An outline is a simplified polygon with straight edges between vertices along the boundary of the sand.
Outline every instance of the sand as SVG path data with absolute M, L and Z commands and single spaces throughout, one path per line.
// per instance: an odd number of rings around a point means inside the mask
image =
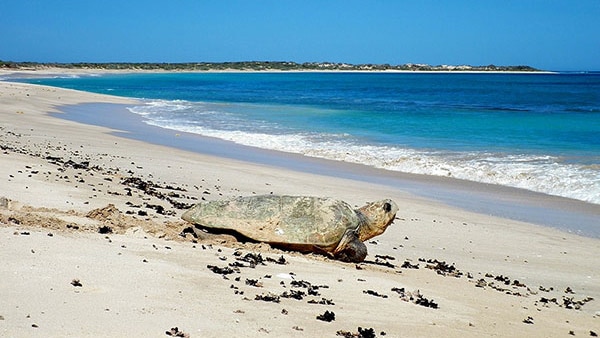
M 249 337 L 360 337 L 431 337 L 593 336 L 600 333 L 600 239 L 579 236 L 548 227 L 472 212 L 417 196 L 396 186 L 291 170 L 277 166 L 210 155 L 208 150 L 187 151 L 124 137 L 116 130 L 58 118 L 61 105 L 84 103 L 108 103 L 132 105 L 134 100 L 26 84 L 0 82 L 0 336 L 7 337 L 139 337 L 179 336 L 202 337 L 244 336 Z M 199 201 L 267 193 L 338 197 L 356 206 L 383 198 L 392 198 L 400 207 L 396 221 L 384 234 L 368 242 L 368 259 L 361 264 L 344 263 L 321 256 L 281 251 L 264 244 L 240 243 L 226 237 L 193 238 L 180 216 L 186 208 Z M 173 132 L 163 137 L 181 137 Z

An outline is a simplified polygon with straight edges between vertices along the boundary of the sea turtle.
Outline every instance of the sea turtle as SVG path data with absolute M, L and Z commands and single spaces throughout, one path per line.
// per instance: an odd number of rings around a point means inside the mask
M 305 196 L 294 196 L 262 195 L 199 203 L 188 210 L 181 216 L 184 220 L 198 225 L 200 229 L 215 230 L 223 232 L 233 232 L 251 240 L 268 243 L 276 247 L 304 252 L 317 252 L 327 254 L 342 261 L 353 262 L 362 262 L 368 253 L 364 241 L 383 233 L 394 220 L 398 207 L 392 200 L 388 199 L 370 203 L 356 210 L 346 203 L 335 199 Z

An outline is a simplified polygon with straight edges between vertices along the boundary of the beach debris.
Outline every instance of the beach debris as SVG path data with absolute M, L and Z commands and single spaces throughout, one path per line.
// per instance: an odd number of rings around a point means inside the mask
M 239 290 L 239 287 L 238 287 L 233 284 L 232 285 L 231 283 L 230 288 L 234 290 L 234 294 L 243 294 L 244 292 Z M 236 281 L 238 281 L 237 279 L 236 277 Z
M 567 309 L 571 309 L 580 310 L 582 306 L 591 301 L 595 299 L 591 297 L 587 297 L 583 299 L 579 300 L 574 300 L 574 298 L 573 297 L 569 297 L 563 296 L 563 303 L 558 305 Z
M 501 275 L 494 275 L 486 272 L 485 277 L 488 278 L 492 278 L 493 280 L 488 282 L 485 278 L 480 278 L 475 281 L 470 281 L 476 284 L 474 286 L 482 288 L 488 287 L 494 290 L 510 295 L 524 297 L 535 293 L 524 284 L 517 280 L 511 280 L 509 277 Z M 462 272 L 458 270 L 452 270 L 451 275 L 458 277 L 462 276 Z M 545 292 L 549 292 L 553 289 L 546 289 L 540 286 L 540 290 Z M 473 277 L 469 272 L 468 275 L 471 280 Z M 501 285 L 497 285 L 497 281 L 501 283 Z M 526 290 L 518 289 L 520 288 L 524 288 Z M 501 286 L 503 285 L 508 287 Z
M 190 336 L 190 335 L 182 331 L 180 331 L 178 327 L 174 327 L 167 331 L 165 331 L 165 333 L 167 336 L 176 337 L 189 338 Z
M 255 300 L 259 300 L 263 301 L 268 302 L 280 303 L 280 296 L 277 295 L 269 292 L 270 293 L 257 295 L 255 296 Z
M 239 261 L 249 263 L 248 267 L 253 268 L 254 268 L 258 265 L 266 265 L 265 260 L 260 253 L 248 253 L 242 257 L 242 253 L 239 251 L 237 251 L 233 253 L 235 258 L 236 256 L 236 260 Z
M 98 229 L 98 233 L 103 234 L 109 234 L 113 232 L 112 228 L 108 226 L 100 226 Z
M 317 316 L 316 319 L 319 320 L 323 321 L 330 322 L 335 320 L 335 313 L 331 311 L 326 310 L 323 314 Z
M 290 291 L 286 291 L 281 294 L 280 297 L 285 298 L 290 298 L 298 300 L 302 300 L 306 295 L 306 293 L 302 291 L 296 290 L 288 290 Z
M 358 331 L 356 332 L 351 332 L 343 330 L 336 331 L 336 335 L 339 336 L 346 338 L 374 338 L 376 337 L 375 330 L 372 328 L 367 328 L 363 329 L 362 327 L 358 327 Z M 387 334 L 383 331 L 380 333 L 383 337 Z
M 534 319 L 530 316 L 529 316 L 523 320 L 523 323 L 528 324 L 534 324 Z
M 181 192 L 187 192 L 186 189 L 169 185 L 159 185 L 150 180 L 144 180 L 138 177 L 132 177 L 134 176 L 121 179 L 121 184 L 131 188 L 138 189 L 146 195 L 152 196 L 158 198 L 158 199 L 167 201 L 174 209 L 185 209 L 189 208 L 193 205 L 185 203 L 175 200 L 178 198 L 182 198 Z M 161 206 L 153 204 L 147 204 L 145 207 L 156 210 L 157 213 L 165 215 L 175 215 L 174 210 L 166 210 Z M 162 192 L 161 190 L 167 190 L 170 192 L 166 193 Z M 129 190 L 129 194 L 131 194 L 131 190 Z
M 225 275 L 234 273 L 239 272 L 239 271 L 226 266 L 227 267 L 220 267 L 212 265 L 207 265 L 207 268 L 211 270 L 213 272 L 217 274 Z
M 419 264 L 413 264 L 406 260 L 401 266 L 401 268 L 410 269 L 419 269 Z
M 248 279 L 248 277 L 245 281 L 245 284 L 250 286 L 257 287 L 263 287 L 263 283 L 256 279 Z
M 361 338 L 372 338 L 376 337 L 375 333 L 373 328 L 366 328 L 364 329 L 360 327 L 358 327 L 358 332 Z M 383 335 L 385 335 L 384 333 Z
M 414 303 L 416 303 L 415 304 L 430 308 L 436 309 L 440 306 L 432 300 L 428 300 L 428 299 L 419 294 L 416 295 Z
M 302 280 L 293 280 L 289 283 L 292 287 L 303 288 L 307 289 L 307 294 L 311 296 L 320 296 L 320 293 L 317 291 L 321 288 L 329 288 L 329 286 L 325 285 L 312 285 L 310 282 Z
M 70 284 L 75 287 L 81 287 L 83 286 L 79 279 L 73 279 Z
M 371 295 L 377 297 L 384 298 L 388 298 L 388 296 L 384 294 L 379 294 L 378 292 L 371 290 L 363 290 L 363 294 L 366 294 Z
M 342 330 L 338 330 L 336 333 L 337 336 L 340 336 L 346 338 L 350 338 L 359 337 L 359 334 L 357 333 L 353 333 L 349 331 Z
M 440 261 L 436 259 L 430 259 L 426 260 L 419 257 L 419 261 L 426 263 L 426 268 L 436 271 L 439 275 L 448 276 L 459 278 L 464 274 L 456 268 L 453 263 L 451 266 L 444 261 Z
M 435 309 L 439 309 L 439 305 L 432 300 L 426 298 L 420 293 L 420 289 L 413 292 L 406 291 L 405 288 L 397 288 L 395 287 L 390 290 L 400 295 L 400 299 L 406 302 L 411 302 L 417 305 Z
M 485 279 L 481 278 L 482 279 L 477 280 L 475 285 L 476 287 L 485 288 L 483 287 L 487 286 L 487 281 L 486 283 Z
M 362 263 L 375 265 L 387 267 L 393 269 L 396 267 L 396 266 L 388 261 L 388 259 L 393 260 L 396 258 L 389 256 L 383 256 L 377 255 L 374 257 L 376 257 L 374 261 L 368 260 L 364 260 Z M 358 265 L 356 269 L 361 269 Z
M 322 299 L 318 301 L 313 299 L 312 299 L 307 302 L 309 304 L 329 305 L 335 305 L 335 304 L 332 299 L 320 298 Z
M 235 234 L 240 239 L 267 243 L 280 248 L 304 252 L 314 252 L 329 255 L 338 260 L 349 262 L 362 262 L 368 253 L 363 242 L 384 232 L 394 220 L 399 207 L 390 199 L 370 203 L 356 210 L 345 202 L 328 198 L 297 196 L 260 195 L 197 204 L 183 214 L 182 218 L 188 222 L 196 224 L 196 228 Z

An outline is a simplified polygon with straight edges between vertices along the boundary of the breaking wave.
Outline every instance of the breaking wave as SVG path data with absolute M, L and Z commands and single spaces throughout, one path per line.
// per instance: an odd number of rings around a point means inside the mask
M 600 168 L 596 165 L 588 165 L 557 156 L 548 155 L 500 153 L 484 151 L 447 151 L 405 148 L 397 145 L 376 143 L 344 133 L 328 133 L 291 129 L 270 121 L 248 119 L 229 111 L 226 104 L 201 103 L 184 101 L 152 100 L 143 105 L 130 108 L 131 112 L 144 116 L 146 123 L 164 128 L 227 140 L 243 145 L 339 161 L 363 164 L 383 169 L 409 173 L 450 177 L 479 182 L 513 187 L 600 204 Z

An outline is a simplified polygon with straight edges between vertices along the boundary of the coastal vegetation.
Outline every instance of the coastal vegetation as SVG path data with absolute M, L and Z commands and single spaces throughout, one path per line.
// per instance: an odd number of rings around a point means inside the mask
M 204 62 L 182 63 L 128 63 L 124 62 L 108 63 L 48 63 L 0 61 L 0 69 L 27 69 L 34 70 L 51 68 L 74 69 L 132 70 L 163 71 L 325 71 L 329 70 L 334 71 L 479 71 L 506 71 L 535 72 L 540 70 L 527 65 L 507 66 L 490 65 L 482 66 L 458 65 L 460 66 L 417 64 L 409 63 L 400 65 L 380 64 L 357 64 L 322 62 L 311 62 L 301 63 L 282 61 L 255 61 L 233 62 Z

